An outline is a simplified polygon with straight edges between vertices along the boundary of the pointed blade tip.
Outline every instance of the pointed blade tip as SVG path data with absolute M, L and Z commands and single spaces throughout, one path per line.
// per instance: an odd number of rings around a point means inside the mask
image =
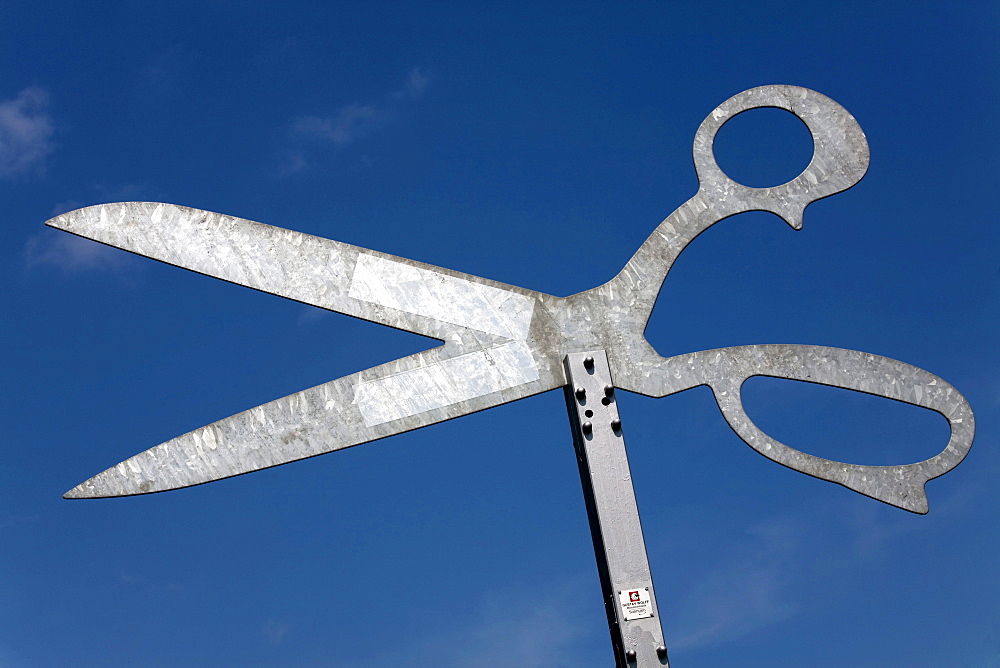
M 72 229 L 80 219 L 81 212 L 89 209 L 107 206 L 102 204 L 97 204 L 78 208 L 61 213 L 45 221 L 44 225 L 57 229 L 74 233 Z
M 82 485 L 79 485 L 62 494 L 64 499 L 72 499 L 91 498 L 92 495 L 87 494 Z
M 70 490 L 63 494 L 63 498 L 71 500 L 80 499 L 91 499 L 110 498 L 141 495 L 148 493 L 143 491 L 137 492 L 125 492 L 117 493 L 111 492 L 99 493 L 93 490 L 89 490 L 81 485 Z
M 63 494 L 63 499 L 83 499 L 106 498 L 117 496 L 126 496 L 130 494 L 126 493 L 116 493 L 107 489 L 102 489 L 100 485 L 93 484 L 99 476 L 94 477 L 80 484 Z

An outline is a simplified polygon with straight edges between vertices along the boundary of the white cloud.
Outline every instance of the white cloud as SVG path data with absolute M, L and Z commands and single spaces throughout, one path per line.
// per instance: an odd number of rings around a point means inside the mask
M 42 89 L 35 87 L 23 89 L 15 99 L 0 101 L 0 177 L 13 177 L 43 168 L 44 158 L 54 149 L 51 140 L 53 132 L 52 121 L 47 111 L 48 105 L 48 96 Z
M 402 89 L 395 92 L 390 96 L 396 99 L 407 97 L 415 99 L 421 96 L 431 80 L 429 76 L 423 72 L 418 68 L 413 68 L 409 74 L 407 80 Z
M 48 230 L 28 240 L 25 249 L 25 260 L 28 268 L 40 266 L 53 266 L 68 272 L 76 272 L 88 270 L 100 270 L 119 271 L 125 269 L 129 263 L 129 256 L 123 252 L 93 241 L 56 230 Z
M 30 665 L 26 662 L 20 660 L 10 648 L 0 645 L 0 666 L 4 666 L 6 668 L 13 668 L 17 666 L 25 666 Z
M 331 311 L 311 305 L 304 305 L 301 310 L 297 319 L 297 325 L 304 325 L 326 319 L 333 314 Z
M 302 152 L 298 151 L 289 154 L 279 169 L 279 176 L 287 176 L 301 170 L 307 166 L 307 162 Z
M 516 666 L 520 668 L 576 668 L 582 665 L 594 665 L 591 654 L 594 645 L 581 635 L 592 627 L 579 611 L 600 609 L 600 588 L 591 574 L 587 573 L 531 590 L 519 587 L 489 593 L 476 602 L 469 602 L 462 619 L 445 621 L 439 633 L 423 635 L 410 644 L 383 649 L 363 665 L 431 665 L 443 668 L 462 668 L 476 666 Z M 340 657 L 328 660 L 331 665 L 346 665 Z M 604 648 L 606 635 L 601 633 L 599 647 Z M 611 657 L 609 645 L 605 652 Z
M 99 243 L 58 230 L 45 228 L 26 241 L 24 249 L 25 266 L 29 269 L 37 267 L 56 267 L 67 273 L 73 273 L 91 270 L 121 272 L 137 272 L 139 265 L 132 254 Z M 98 202 L 157 200 L 157 191 L 144 184 L 127 184 L 111 187 L 99 183 L 92 186 Z M 53 207 L 50 215 L 57 216 L 80 208 L 86 204 L 80 201 L 64 201 Z
M 736 639 L 790 617 L 796 609 L 788 590 L 794 581 L 794 568 L 800 549 L 801 531 L 788 522 L 773 520 L 757 526 L 710 570 L 703 573 L 685 594 L 677 607 L 679 622 L 672 633 L 673 639 L 668 646 L 676 649 L 702 647 Z
M 395 119 L 403 105 L 421 98 L 431 81 L 430 76 L 415 67 L 408 74 L 403 86 L 389 93 L 382 102 L 354 103 L 343 105 L 330 114 L 325 116 L 305 115 L 292 119 L 291 134 L 295 138 L 316 140 L 338 146 L 343 146 L 357 142 Z M 300 171 L 308 165 L 302 150 L 291 153 L 279 170 L 280 175 L 285 176 Z
M 183 94 L 185 81 L 197 64 L 197 53 L 188 48 L 175 44 L 157 52 L 148 63 L 139 69 L 138 93 L 154 100 Z
M 123 584 L 129 585 L 138 583 L 142 581 L 142 577 L 140 576 L 129 574 L 124 571 L 124 569 L 120 569 L 120 579 Z
M 39 521 L 40 516 L 36 514 L 32 515 L 9 516 L 0 520 L 0 531 L 10 527 L 28 523 L 33 523 Z M 2 662 L 0 666 L 4 665 Z
M 563 666 L 572 665 L 567 647 L 576 639 L 580 632 L 577 624 L 567 616 L 565 606 L 549 602 L 541 602 L 535 597 L 526 597 L 521 600 L 512 600 L 507 596 L 488 603 L 477 624 L 468 630 L 468 643 L 450 643 L 450 652 L 444 649 L 441 656 L 452 659 L 452 665 L 461 666 L 507 665 L 524 667 Z
M 385 114 L 371 105 L 350 104 L 340 108 L 333 116 L 326 118 L 311 116 L 300 117 L 293 122 L 293 133 L 305 136 L 312 136 L 329 141 L 338 145 L 346 144 L 359 138 L 372 129 Z
M 271 619 L 266 622 L 262 627 L 262 633 L 271 645 L 278 645 L 284 640 L 291 626 L 287 623 Z

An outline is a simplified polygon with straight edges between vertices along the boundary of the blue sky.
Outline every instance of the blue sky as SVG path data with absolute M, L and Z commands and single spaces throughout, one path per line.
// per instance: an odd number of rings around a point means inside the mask
M 712 227 L 684 252 L 665 284 L 646 335 L 663 355 L 752 343 L 807 343 L 857 349 L 902 360 L 938 374 L 965 393 L 977 415 L 977 444 L 960 468 L 928 484 L 930 515 L 913 515 L 778 466 L 757 455 L 730 431 L 705 387 L 657 401 L 629 394 L 619 404 L 670 656 L 676 666 L 1000 666 L 998 299 L 1000 295 L 996 211 L 999 12 L 995 3 L 900 3 L 524 4 L 109 2 L 100 5 L 9 1 L 0 6 L 0 217 L 3 290 L 0 504 L 0 665 L 605 666 L 612 663 L 595 565 L 562 396 L 554 392 L 369 445 L 213 484 L 145 497 L 69 502 L 60 494 L 101 470 L 164 440 L 260 403 L 432 346 L 434 341 L 297 304 L 93 244 L 42 226 L 52 215 L 99 202 L 152 199 L 240 216 L 564 296 L 613 277 L 659 221 L 696 192 L 690 145 L 700 121 L 730 95 L 768 82 L 802 85 L 831 96 L 855 115 L 871 143 L 871 170 L 856 188 L 811 206 L 799 233 L 768 214 L 743 214 Z M 930 411 L 854 393 L 786 381 L 754 379 L 746 387 L 747 411 L 770 434 L 809 453 L 864 464 L 908 463 L 936 454 L 948 439 L 945 421 Z M 793 178 L 811 155 L 807 131 L 783 111 L 761 110 L 742 115 L 719 132 L 719 164 L 752 186 Z

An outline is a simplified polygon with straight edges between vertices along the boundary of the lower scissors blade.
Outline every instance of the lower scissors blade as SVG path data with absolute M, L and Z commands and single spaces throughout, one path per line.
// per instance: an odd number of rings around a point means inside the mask
M 136 495 L 187 487 L 263 469 L 369 442 L 485 409 L 559 387 L 564 379 L 540 369 L 526 343 L 509 341 L 469 352 L 445 345 L 335 380 L 253 408 L 167 441 L 102 472 L 66 493 L 64 498 L 93 498 Z

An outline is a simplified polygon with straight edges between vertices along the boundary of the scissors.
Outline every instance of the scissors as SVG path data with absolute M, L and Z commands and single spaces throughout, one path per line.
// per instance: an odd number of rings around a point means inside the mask
M 110 203 L 80 209 L 52 218 L 46 225 L 186 269 L 318 307 L 438 339 L 443 345 L 289 395 L 181 435 L 117 464 L 65 493 L 66 498 L 106 497 L 152 493 L 209 482 L 362 444 L 566 386 L 565 356 L 595 349 L 606 353 L 614 387 L 652 397 L 662 397 L 702 385 L 710 386 L 727 423 L 752 449 L 780 464 L 918 514 L 928 512 L 925 483 L 957 466 L 971 449 L 975 421 L 968 402 L 952 385 L 933 374 L 906 363 L 859 351 L 809 345 L 776 344 L 729 347 L 663 358 L 646 342 L 644 331 L 661 286 L 680 252 L 710 225 L 745 211 L 770 211 L 798 230 L 808 204 L 851 188 L 864 176 L 870 160 L 867 139 L 856 121 L 842 106 L 814 90 L 775 84 L 746 90 L 718 106 L 697 129 L 692 153 L 700 187 L 694 196 L 661 222 L 617 276 L 602 286 L 562 298 L 278 227 L 171 204 L 143 202 Z M 841 463 L 803 453 L 767 435 L 750 420 L 742 404 L 741 387 L 753 375 L 784 378 L 849 389 L 938 411 L 950 422 L 950 438 L 942 453 L 921 462 L 895 466 L 870 466 Z M 773 188 L 752 188 L 731 180 L 718 166 L 713 153 L 714 137 L 723 124 L 741 112 L 766 107 L 785 109 L 804 121 L 815 144 L 811 162 L 797 178 Z

